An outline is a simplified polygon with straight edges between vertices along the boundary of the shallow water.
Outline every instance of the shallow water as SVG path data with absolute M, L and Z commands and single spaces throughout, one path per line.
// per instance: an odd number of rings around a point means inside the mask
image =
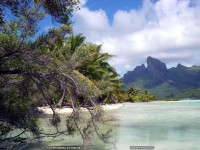
M 115 122 L 115 126 L 119 126 L 117 135 L 118 141 L 117 148 L 121 150 L 122 149 L 129 149 L 129 146 L 136 146 L 140 145 L 147 146 L 155 146 L 155 149 L 160 150 L 195 150 L 200 149 L 200 141 L 199 137 L 200 133 L 200 101 L 181 101 L 177 102 L 156 102 L 148 103 L 128 104 L 124 107 L 120 109 L 120 111 L 116 114 L 121 121 Z
M 200 133 L 200 101 L 191 101 L 163 102 L 137 103 L 125 103 L 125 106 L 121 107 L 120 109 L 107 111 L 107 115 L 120 119 L 119 120 L 110 122 L 110 126 L 112 126 L 113 130 L 113 141 L 116 141 L 116 148 L 120 150 L 130 150 L 130 146 L 154 146 L 156 150 L 200 150 L 200 141 L 199 137 Z M 76 145 L 80 145 L 82 142 L 79 136 L 75 135 L 74 137 L 62 137 L 58 140 L 52 141 L 43 141 L 32 144 L 24 149 L 32 149 L 36 150 L 43 149 L 47 146 Z M 114 148 L 104 144 L 96 139 L 93 143 L 93 149 L 97 150 L 110 149 L 114 149 Z M 65 127 L 64 122 L 61 126 Z

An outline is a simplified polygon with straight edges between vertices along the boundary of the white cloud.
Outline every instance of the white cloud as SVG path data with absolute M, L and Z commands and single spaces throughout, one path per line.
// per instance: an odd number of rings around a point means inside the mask
M 74 27 L 76 33 L 82 32 L 87 37 L 87 41 L 102 44 L 102 51 L 110 53 L 117 56 L 110 60 L 111 64 L 115 66 L 120 74 L 124 74 L 127 70 L 143 63 L 145 63 L 147 56 L 151 56 L 162 60 L 171 66 L 175 65 L 179 62 L 186 65 L 197 64 L 195 65 L 200 65 L 199 57 L 200 55 L 200 27 L 199 29 L 200 20 L 199 16 L 200 12 L 200 3 L 196 0 L 160 0 L 153 4 L 150 0 L 145 0 L 142 8 L 138 10 L 133 9 L 129 11 L 118 10 L 113 16 L 113 20 L 111 25 L 104 10 L 98 10 L 92 11 L 83 5 L 80 11 L 76 12 L 74 15 L 75 22 Z
M 87 2 L 87 0 L 80 0 L 80 6 L 84 6 Z
M 101 41 L 103 36 L 104 38 L 109 31 L 109 21 L 107 17 L 105 12 L 102 10 L 95 11 L 91 11 L 87 8 L 83 7 L 80 11 L 76 12 L 76 14 L 74 15 L 76 19 L 74 26 L 74 28 L 76 32 L 80 32 L 87 36 L 87 40 L 95 42 L 99 40 Z M 107 30 L 107 33 L 104 32 Z

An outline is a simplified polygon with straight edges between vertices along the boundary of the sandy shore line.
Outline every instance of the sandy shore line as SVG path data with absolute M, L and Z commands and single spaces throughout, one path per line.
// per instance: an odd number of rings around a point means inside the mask
M 116 103 L 118 104 L 110 104 L 102 105 L 100 106 L 104 109 L 102 110 L 110 110 L 117 109 L 125 105 L 121 103 Z M 67 108 L 63 107 L 65 108 L 56 108 L 54 109 L 56 113 L 61 114 L 67 114 L 72 112 L 74 110 L 71 108 Z M 42 112 L 44 114 L 53 114 L 53 113 L 50 107 L 48 106 L 44 106 L 46 107 L 38 107 L 38 110 Z M 81 108 L 81 111 L 89 111 L 85 108 Z

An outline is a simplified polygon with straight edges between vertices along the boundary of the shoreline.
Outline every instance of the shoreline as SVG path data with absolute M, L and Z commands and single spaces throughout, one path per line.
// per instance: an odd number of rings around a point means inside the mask
M 119 108 L 124 106 L 124 103 L 118 103 L 114 104 L 110 104 L 100 105 L 101 106 L 103 110 L 110 110 L 119 109 Z M 62 115 L 63 114 L 68 114 L 73 112 L 73 109 L 68 107 L 65 107 L 61 108 L 54 108 L 54 111 L 57 113 Z M 53 113 L 50 107 L 49 106 L 46 106 L 42 107 L 38 107 L 36 108 L 44 114 L 50 115 L 53 114 Z M 85 108 L 82 108 L 81 106 L 80 110 L 83 111 L 89 111 Z

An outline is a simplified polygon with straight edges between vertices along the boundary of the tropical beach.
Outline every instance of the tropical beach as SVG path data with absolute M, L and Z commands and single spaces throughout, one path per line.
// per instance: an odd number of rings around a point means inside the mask
M 104 150 L 120 150 L 143 149 L 166 150 L 200 150 L 200 144 L 200 60 L 200 16 L 200 5 L 199 0 L 95 0 L 0 0 L 0 150 L 28 150 L 59 149 Z
M 107 111 L 117 109 L 124 106 L 126 104 L 121 103 L 117 103 L 119 104 L 110 104 L 100 105 L 98 106 L 97 104 L 97 107 L 101 107 L 102 109 Z M 61 115 L 71 113 L 73 112 L 73 108 L 63 107 L 61 108 L 53 108 L 55 112 L 56 113 Z M 44 114 L 53 114 L 53 112 L 50 106 L 46 106 L 44 107 L 38 107 L 38 110 Z M 87 109 L 82 107 L 81 109 L 80 107 L 80 111 L 88 111 Z

